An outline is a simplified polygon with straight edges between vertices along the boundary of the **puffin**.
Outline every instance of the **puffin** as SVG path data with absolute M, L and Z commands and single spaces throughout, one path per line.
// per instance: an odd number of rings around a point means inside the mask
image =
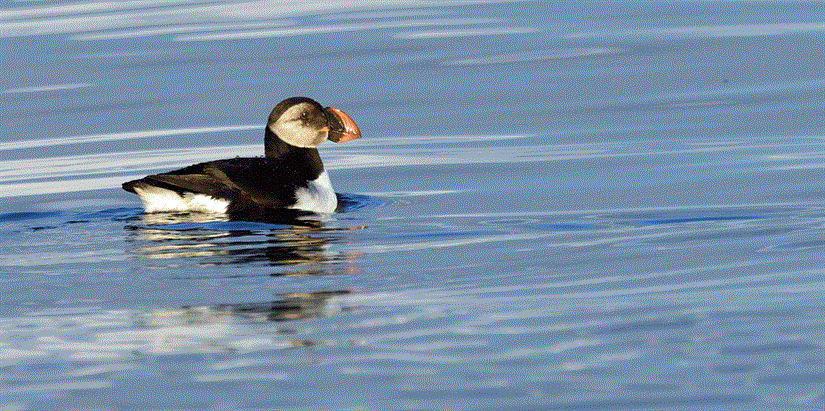
M 338 204 L 337 196 L 322 163 L 317 147 L 326 140 L 341 143 L 361 137 L 360 130 L 353 120 L 341 110 L 331 107 L 324 107 L 314 100 L 306 97 L 290 97 L 277 104 L 269 115 L 264 134 L 264 157 L 239 157 L 205 162 L 123 183 L 123 189 L 138 195 L 142 201 L 146 212 L 206 212 L 232 214 L 265 210 L 292 210 L 320 213 L 334 213 Z

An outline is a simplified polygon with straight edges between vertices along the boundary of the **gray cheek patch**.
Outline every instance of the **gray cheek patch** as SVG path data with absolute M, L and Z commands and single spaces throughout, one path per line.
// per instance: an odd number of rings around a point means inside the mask
M 289 108 L 274 124 L 269 125 L 270 130 L 283 141 L 295 147 L 312 148 L 316 147 L 328 137 L 328 131 L 303 124 L 305 123 L 300 119 L 300 113 L 305 109 L 304 104 Z

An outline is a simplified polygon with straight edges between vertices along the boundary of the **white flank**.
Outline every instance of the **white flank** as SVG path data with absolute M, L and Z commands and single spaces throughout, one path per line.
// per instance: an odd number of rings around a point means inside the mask
M 228 201 L 214 198 L 204 194 L 186 193 L 182 196 L 174 191 L 156 187 L 147 188 L 135 187 L 135 191 L 144 203 L 145 212 L 187 211 L 226 213 L 229 203 Z
M 298 189 L 296 193 L 297 200 L 296 204 L 289 208 L 325 213 L 333 213 L 337 207 L 337 198 L 326 171 L 323 171 L 318 178 L 309 182 L 307 187 Z

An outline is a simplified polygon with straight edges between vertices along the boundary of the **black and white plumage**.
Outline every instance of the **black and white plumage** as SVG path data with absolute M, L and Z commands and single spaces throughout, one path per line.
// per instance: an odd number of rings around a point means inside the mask
M 360 131 L 352 119 L 340 110 L 330 107 L 325 108 L 315 101 L 304 97 L 291 97 L 279 103 L 270 114 L 265 131 L 265 157 L 237 158 L 206 162 L 124 183 L 123 188 L 138 195 L 143 202 L 146 212 L 173 211 L 193 211 L 231 213 L 270 209 L 291 209 L 327 213 L 334 212 L 337 206 L 337 198 L 320 158 L 317 146 L 328 139 L 334 142 L 344 142 L 360 137 Z

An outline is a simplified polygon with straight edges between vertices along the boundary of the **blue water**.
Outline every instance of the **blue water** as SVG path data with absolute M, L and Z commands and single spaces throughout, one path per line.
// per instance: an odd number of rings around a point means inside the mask
M 472 409 L 818 410 L 825 407 L 825 264 L 823 235 L 825 167 L 825 6 L 819 1 L 692 2 L 529 2 L 248 2 L 150 0 L 131 2 L 0 2 L 0 131 L 0 410 L 84 409 L 292 409 L 415 410 Z M 320 151 L 344 210 L 324 216 L 252 216 L 241 222 L 209 214 L 144 214 L 136 197 L 120 189 L 122 181 L 206 160 L 261 154 L 264 118 L 279 100 L 302 94 L 346 111 L 358 123 L 364 138 L 340 145 L 324 144 Z

